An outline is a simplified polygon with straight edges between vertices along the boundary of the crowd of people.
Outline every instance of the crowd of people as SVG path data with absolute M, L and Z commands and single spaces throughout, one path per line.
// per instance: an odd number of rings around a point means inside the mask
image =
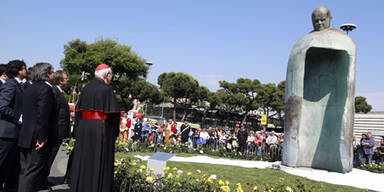
M 130 139 L 144 143 L 146 142 L 154 144 L 176 144 L 183 143 L 187 144 L 189 148 L 198 148 L 199 146 L 208 147 L 215 149 L 219 147 L 224 147 L 229 152 L 235 151 L 240 152 L 243 154 L 255 153 L 260 156 L 262 151 L 276 151 L 282 147 L 284 139 L 284 134 L 278 134 L 274 131 L 268 132 L 263 129 L 259 131 L 246 130 L 244 126 L 231 128 L 227 126 L 221 129 L 212 127 L 206 128 L 194 128 L 189 125 L 188 121 L 185 121 L 179 126 L 171 119 L 167 122 L 156 121 L 155 123 L 148 121 L 142 122 L 142 119 L 138 118 L 133 123 L 132 121 L 133 126 L 127 125 L 130 120 L 125 113 L 121 116 L 120 135 L 115 142 L 126 143 Z M 132 138 L 128 136 L 132 134 Z
M 368 132 L 362 134 L 360 141 L 357 141 L 355 137 L 353 137 L 354 160 L 354 166 L 357 167 L 364 163 L 364 164 L 379 163 L 384 163 L 384 136 L 382 136 L 380 141 L 376 146 L 375 144 L 375 140 L 372 134 L 373 133 Z
M 35 191 L 49 188 L 48 177 L 53 162 L 61 144 L 63 139 L 69 137 L 69 131 L 70 114 L 68 104 L 63 94 L 63 90 L 67 83 L 68 79 L 66 75 L 63 71 L 59 70 L 55 72 L 51 64 L 47 63 L 39 63 L 27 69 L 25 62 L 20 60 L 12 60 L 8 64 L 0 64 L 0 157 L 0 191 L 15 191 L 24 192 Z

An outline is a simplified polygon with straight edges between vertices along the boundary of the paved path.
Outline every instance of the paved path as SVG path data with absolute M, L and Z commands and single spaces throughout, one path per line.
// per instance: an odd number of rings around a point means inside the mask
M 69 188 L 67 184 L 62 184 L 64 179 L 64 177 L 66 170 L 68 158 L 68 156 L 64 150 L 64 147 L 61 146 L 58 152 L 51 169 L 50 175 L 48 179 L 48 180 L 56 185 L 52 186 L 52 191 L 57 192 L 69 192 Z

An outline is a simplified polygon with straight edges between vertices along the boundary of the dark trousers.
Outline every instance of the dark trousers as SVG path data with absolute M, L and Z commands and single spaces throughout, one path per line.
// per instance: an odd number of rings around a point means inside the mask
M 45 173 L 46 182 L 47 180 L 48 182 L 48 177 L 50 173 L 51 168 L 56 156 L 58 151 L 60 147 L 60 143 L 59 145 L 56 145 L 52 147 L 51 146 L 48 152 L 49 153 L 48 156 L 47 167 L 46 167 L 47 169 Z
M 238 151 L 242 153 L 243 155 L 244 153 L 245 148 L 246 150 L 246 142 L 242 140 L 240 141 L 239 142 L 239 147 Z
M 19 178 L 18 192 L 33 192 L 37 191 L 40 187 L 44 185 L 46 181 L 46 174 L 49 151 L 49 147 L 45 146 L 43 148 L 37 151 L 34 149 L 20 149 L 20 156 L 21 170 Z
M 1 189 L 4 184 L 4 188 L 8 191 L 18 190 L 17 189 L 18 181 L 18 177 L 20 170 L 19 152 L 18 149 L 17 144 L 16 146 L 17 141 L 16 139 L 0 138 L 0 187 Z

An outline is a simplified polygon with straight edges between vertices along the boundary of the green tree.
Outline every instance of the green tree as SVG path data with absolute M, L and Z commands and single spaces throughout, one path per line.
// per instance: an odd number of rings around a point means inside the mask
M 229 125 L 230 116 L 231 114 L 240 112 L 245 99 L 244 97 L 245 96 L 240 93 L 228 90 L 229 89 L 219 89 L 212 98 L 216 100 L 214 104 L 215 104 L 217 109 L 225 112 L 226 116 L 226 125 Z
M 273 83 L 263 84 L 261 90 L 258 95 L 257 98 L 258 102 L 260 102 L 260 106 L 269 119 L 274 119 L 273 123 L 282 126 L 283 122 L 283 117 L 282 117 L 284 109 L 284 97 L 285 81 L 281 81 L 277 86 Z
M 212 92 L 210 92 L 208 88 L 204 86 L 199 86 L 196 90 L 192 95 L 190 99 L 192 107 L 196 111 L 201 111 L 203 112 L 203 116 L 201 120 L 202 124 L 204 124 L 204 122 L 206 115 L 207 111 L 211 109 L 209 101 L 210 101 L 210 97 L 213 96 Z M 187 113 L 186 112 L 184 117 L 183 115 L 183 121 L 187 115 Z M 214 102 L 213 105 L 215 104 Z
M 260 91 L 262 86 L 261 85 L 260 81 L 256 79 L 253 80 L 245 78 L 240 78 L 238 79 L 237 79 L 236 83 L 231 83 L 224 81 L 220 81 L 220 86 L 228 92 L 233 94 L 236 98 L 237 103 L 239 108 L 243 109 L 243 119 L 241 123 L 242 125 L 246 122 L 249 112 L 253 110 L 257 110 L 260 106 L 260 104 L 257 100 L 257 96 Z
M 142 96 L 145 95 L 137 92 L 135 85 L 140 84 L 146 86 L 141 90 L 146 91 L 150 90 L 156 92 L 153 86 L 144 82 L 148 72 L 149 68 L 146 64 L 146 60 L 134 53 L 129 46 L 120 44 L 116 41 L 108 39 L 103 39 L 90 44 L 89 44 L 79 39 L 71 41 L 66 45 L 64 45 L 64 53 L 65 57 L 60 62 L 63 69 L 73 79 L 69 82 L 70 85 L 80 87 L 80 84 L 88 81 L 94 78 L 94 71 L 97 66 L 102 63 L 108 64 L 111 68 L 114 74 L 114 78 L 111 84 L 116 92 L 116 94 L 120 101 L 122 109 L 128 110 L 132 108 L 132 104 L 133 98 L 137 98 L 140 100 L 147 100 Z M 83 72 L 89 74 L 87 78 L 83 80 L 80 79 Z M 155 95 L 161 93 L 154 93 L 149 95 L 148 100 L 156 100 L 156 98 L 150 98 L 150 95 Z
M 158 83 L 163 90 L 166 96 L 167 96 L 173 99 L 171 101 L 174 106 L 173 109 L 173 119 L 176 120 L 176 110 L 178 103 L 179 102 L 183 104 L 184 104 L 184 109 L 188 104 L 188 102 L 195 93 L 199 85 L 198 81 L 188 74 L 179 72 L 180 73 L 173 72 L 169 72 L 171 73 L 162 73 L 158 78 Z
M 356 96 L 355 99 L 355 112 L 358 113 L 367 113 L 371 111 L 372 107 L 372 106 L 368 104 L 365 97 L 360 96 Z
M 284 101 L 285 93 L 285 81 L 281 81 L 277 86 L 277 90 L 275 90 L 273 99 L 271 103 L 269 105 L 271 106 L 271 110 L 276 112 L 268 117 L 273 121 L 270 122 L 276 126 L 279 126 L 284 127 L 284 113 L 285 105 Z

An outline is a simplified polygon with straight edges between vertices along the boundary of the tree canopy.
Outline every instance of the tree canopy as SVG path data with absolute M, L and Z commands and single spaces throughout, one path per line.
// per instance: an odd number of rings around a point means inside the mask
M 172 98 L 172 102 L 174 106 L 173 109 L 173 119 L 176 120 L 176 109 L 178 102 L 178 101 L 185 104 L 183 105 L 187 105 L 188 100 L 192 98 L 193 94 L 194 96 L 199 87 L 199 85 L 198 81 L 191 76 L 185 73 L 177 72 L 179 73 L 173 72 L 169 72 L 171 73 L 162 73 L 158 78 L 158 85 L 159 83 L 161 89 L 164 91 L 165 95 Z
M 114 74 L 114 78 L 111 84 L 116 92 L 116 94 L 120 101 L 123 109 L 128 110 L 132 108 L 132 103 L 133 99 L 137 99 L 141 101 L 145 101 L 147 100 L 159 103 L 162 98 L 161 94 L 154 85 L 148 83 L 145 79 L 147 75 L 149 68 L 146 64 L 146 60 L 134 53 L 129 46 L 120 44 L 116 41 L 108 39 L 103 39 L 90 44 L 78 39 L 75 40 L 71 41 L 66 45 L 64 45 L 64 53 L 65 57 L 60 61 L 62 69 L 70 76 L 68 77 L 72 80 L 68 83 L 73 86 L 76 84 L 79 88 L 81 83 L 86 82 L 94 78 L 94 70 L 99 64 L 104 63 L 110 66 Z M 80 75 L 84 72 L 89 74 L 87 78 L 82 80 Z
M 243 118 L 242 123 L 244 123 L 245 122 L 249 112 L 253 110 L 257 110 L 260 106 L 259 102 L 256 98 L 259 93 L 262 86 L 261 85 L 260 81 L 256 79 L 253 80 L 245 78 L 240 78 L 238 79 L 237 79 L 236 83 L 231 83 L 224 81 L 220 81 L 219 83 L 222 88 L 233 97 L 237 104 L 237 107 L 243 111 Z
M 355 99 L 355 112 L 358 113 L 367 113 L 371 111 L 372 107 L 372 106 L 368 104 L 365 97 L 360 96 L 356 96 Z

